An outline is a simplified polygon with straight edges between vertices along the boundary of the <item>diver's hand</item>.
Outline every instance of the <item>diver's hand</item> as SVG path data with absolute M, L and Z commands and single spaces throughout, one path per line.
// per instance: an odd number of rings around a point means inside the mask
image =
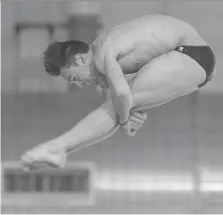
M 120 122 L 121 130 L 126 134 L 130 136 L 134 136 L 136 132 L 137 131 L 132 130 L 130 118 L 130 115 L 128 119 L 126 122 Z
M 147 118 L 147 114 L 145 112 L 141 111 L 137 111 L 135 112 L 130 114 L 128 121 L 125 122 L 120 124 L 122 129 L 124 132 L 125 133 L 130 136 L 135 136 L 136 132 L 141 128 L 144 123 L 145 119 Z
M 131 130 L 135 131 L 133 130 L 137 131 L 141 128 L 144 123 L 144 122 L 147 118 L 147 113 L 146 113 L 142 111 L 137 111 L 135 112 L 130 114 L 130 118 Z

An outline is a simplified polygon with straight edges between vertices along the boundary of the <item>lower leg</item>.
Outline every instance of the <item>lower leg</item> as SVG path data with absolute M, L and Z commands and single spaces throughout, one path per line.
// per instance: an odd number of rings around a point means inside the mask
M 114 134 L 120 127 L 118 123 L 117 116 L 112 104 L 112 99 L 105 101 L 105 103 L 85 117 L 79 122 L 71 129 L 67 132 L 60 136 L 52 140 L 46 142 L 40 145 L 47 147 L 47 149 L 53 153 L 62 152 L 66 153 L 77 150 L 102 141 L 108 138 Z M 140 110 L 152 108 L 152 107 L 160 105 L 168 101 L 163 101 L 151 102 L 150 104 L 144 105 L 147 101 L 143 101 L 143 97 L 139 94 L 135 93 L 133 96 L 134 107 L 131 109 L 131 113 Z M 152 94 L 151 97 L 155 97 Z
M 119 126 L 116 114 L 113 108 L 112 101 L 108 99 L 108 101 L 91 113 L 85 117 L 76 125 L 70 130 L 64 134 L 52 140 L 43 143 L 32 149 L 24 154 L 21 158 L 22 163 L 24 170 L 32 170 L 38 168 L 49 166 L 54 167 L 63 167 L 66 161 L 66 156 L 68 152 L 75 151 L 104 140 L 108 138 L 112 135 L 118 130 Z
M 59 151 L 70 152 L 75 150 L 81 149 L 89 145 L 96 144 L 94 143 L 100 142 L 108 138 L 114 134 L 119 128 L 117 117 L 112 104 L 111 100 L 108 101 L 91 113 L 85 117 L 79 122 L 70 130 L 64 134 L 52 140 L 46 142 L 44 145 L 46 144 L 54 151 Z
M 105 103 L 85 117 L 79 122 L 70 130 L 64 134 L 52 140 L 47 142 L 47 145 L 54 150 L 63 151 L 67 153 L 69 152 L 78 150 L 102 141 L 109 138 L 111 136 L 119 129 L 119 125 L 117 116 L 115 111 L 113 107 L 112 100 L 110 99 L 105 102 Z M 165 101 L 160 101 L 147 105 L 141 105 L 141 103 L 146 103 L 140 93 L 139 94 L 135 93 L 133 96 L 133 100 L 134 106 L 129 113 L 132 113 L 140 110 L 152 108 L 152 107 L 161 105 L 161 103 L 165 103 Z

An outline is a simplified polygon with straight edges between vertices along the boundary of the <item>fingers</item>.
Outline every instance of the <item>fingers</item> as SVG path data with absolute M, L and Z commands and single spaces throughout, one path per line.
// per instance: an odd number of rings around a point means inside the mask
M 147 117 L 147 113 L 140 111 L 139 111 L 132 113 L 131 116 L 141 120 L 145 120 Z
M 138 124 L 133 124 L 132 126 L 131 124 L 131 129 L 137 131 L 143 126 Z
M 133 116 L 131 116 L 130 119 L 130 123 L 133 124 L 138 124 L 142 125 L 144 123 L 145 119 L 139 119 Z
M 122 127 L 125 131 L 125 133 L 129 136 L 135 136 L 136 132 L 141 128 L 144 123 L 145 119 L 147 118 L 147 114 L 145 112 L 141 111 L 138 111 L 130 114 L 130 119 L 129 124 Z
M 135 136 L 136 132 L 142 127 L 142 124 L 141 124 L 130 122 L 130 124 L 131 128 L 127 131 L 124 132 L 129 136 Z
M 147 113 L 146 113 L 142 111 L 139 111 L 135 112 L 130 115 L 130 118 L 131 132 L 130 131 L 128 135 L 131 136 L 135 136 L 136 132 L 141 128 L 144 123 L 144 122 L 147 117 Z
M 135 112 L 142 114 L 143 115 L 147 115 L 147 113 L 141 110 Z
M 136 133 L 132 131 L 135 129 L 132 129 L 132 125 L 130 124 L 130 120 L 126 125 L 122 126 L 121 127 L 122 131 L 127 135 L 130 136 L 134 136 L 135 134 Z
M 140 127 L 144 124 L 144 120 L 140 120 L 135 118 L 131 119 L 130 118 L 130 123 L 131 127 L 134 126 L 138 127 L 139 125 Z
M 147 115 L 143 114 L 145 115 L 143 115 L 139 113 L 135 113 L 130 116 L 130 121 L 131 125 L 139 124 L 141 126 L 143 123 L 144 125 L 144 122 L 147 117 Z
M 137 131 L 133 130 L 129 131 L 131 132 L 126 132 L 126 135 L 131 136 L 135 136 L 135 135 Z

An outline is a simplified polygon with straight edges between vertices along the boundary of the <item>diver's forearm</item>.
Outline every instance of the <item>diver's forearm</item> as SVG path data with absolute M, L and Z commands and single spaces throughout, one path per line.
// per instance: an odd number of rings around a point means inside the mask
M 132 108 L 132 99 L 131 95 L 124 95 L 119 98 L 117 97 L 113 97 L 113 101 L 116 113 L 117 113 L 118 117 L 118 120 L 121 124 L 121 122 L 125 122 L 128 121 L 131 108 Z

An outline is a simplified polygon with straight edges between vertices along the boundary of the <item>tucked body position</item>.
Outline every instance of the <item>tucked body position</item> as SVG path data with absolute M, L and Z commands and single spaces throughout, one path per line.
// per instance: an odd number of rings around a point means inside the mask
M 189 24 L 172 17 L 161 15 L 148 15 L 119 25 L 101 34 L 93 43 L 89 45 L 81 41 L 76 41 L 54 42 L 47 47 L 43 59 L 46 72 L 54 76 L 61 76 L 68 81 L 77 84 L 80 88 L 85 84 L 90 84 L 101 87 L 104 98 L 103 104 L 86 116 L 67 132 L 56 138 L 43 143 L 26 152 L 21 158 L 24 169 L 31 170 L 36 168 L 48 166 L 55 167 L 61 167 L 65 164 L 68 153 L 81 149 L 89 145 L 105 140 L 115 133 L 119 128 L 128 135 L 133 136 L 143 124 L 147 114 L 142 111 L 162 105 L 174 99 L 191 93 L 206 85 L 212 79 L 215 69 L 215 57 L 213 51 L 197 31 Z

